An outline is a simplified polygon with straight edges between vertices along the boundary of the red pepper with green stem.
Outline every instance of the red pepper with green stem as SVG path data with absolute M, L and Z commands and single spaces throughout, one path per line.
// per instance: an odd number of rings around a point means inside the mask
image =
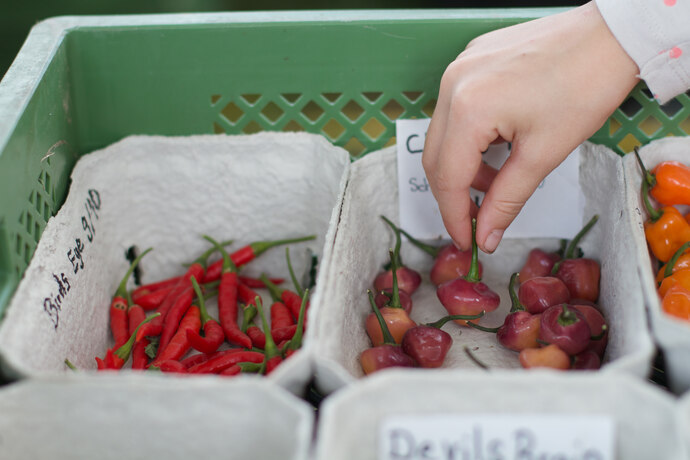
M 238 267 L 248 263 L 269 249 L 281 245 L 297 243 L 316 239 L 315 234 L 310 236 L 288 239 L 264 241 L 259 241 L 253 242 L 233 252 L 230 256 L 233 263 Z M 216 280 L 220 278 L 223 270 L 223 261 L 222 259 L 209 265 L 206 276 L 203 280 L 204 283 Z
M 302 302 L 301 296 L 296 292 L 286 289 L 281 289 L 270 281 L 266 275 L 267 274 L 262 274 L 260 278 L 266 286 L 274 302 L 281 302 L 288 310 L 293 318 L 298 318 L 299 316 Z M 290 326 L 287 322 L 278 327 Z M 272 329 L 277 329 L 273 325 L 273 320 L 272 323 Z M 309 304 L 308 300 L 306 307 L 308 310 Z M 271 310 L 273 313 L 273 306 Z
M 384 216 L 381 216 L 390 226 L 406 236 L 409 241 L 414 245 L 431 256 L 435 260 L 430 271 L 430 281 L 436 286 L 448 281 L 468 274 L 472 260 L 472 254 L 471 250 L 462 251 L 452 244 L 448 244 L 443 246 L 433 246 L 422 242 L 414 237 L 404 230 L 396 226 L 388 219 Z M 482 267 L 480 262 L 477 263 L 478 277 L 482 277 Z
M 375 302 L 371 289 L 368 293 L 370 304 L 379 323 L 379 327 L 382 332 L 383 340 L 381 344 L 365 350 L 360 354 L 360 364 L 365 375 L 367 375 L 385 368 L 394 367 L 416 367 L 417 363 L 413 358 L 403 352 L 402 348 L 397 344 Z
M 580 241 L 594 225 L 597 221 L 599 216 L 595 214 L 588 222 L 569 243 L 566 249 L 563 259 L 557 262 L 553 267 L 552 274 L 561 279 L 567 287 L 572 299 L 584 299 L 592 302 L 596 302 L 599 296 L 599 286 L 601 269 L 599 263 L 594 259 L 582 257 L 576 257 L 576 250 Z
M 263 329 L 265 337 L 264 356 L 263 366 L 260 372 L 261 373 L 269 374 L 282 360 L 282 356 L 281 351 L 276 344 L 272 334 L 265 314 L 264 313 L 261 298 L 257 296 L 255 299 L 255 303 L 257 311 L 261 319 Z
M 500 297 L 484 283 L 480 279 L 478 267 L 478 251 L 475 237 L 476 231 L 476 219 L 472 219 L 472 259 L 470 269 L 466 276 L 447 281 L 438 286 L 436 293 L 439 300 L 449 313 L 453 315 L 476 315 L 483 311 L 488 312 L 496 310 L 500 304 Z M 467 325 L 467 321 L 455 321 L 461 325 Z
M 187 296 L 194 296 L 190 278 L 193 277 L 198 280 L 203 278 L 205 270 L 206 262 L 211 253 L 216 249 L 212 247 L 198 257 L 188 268 L 185 274 L 181 277 L 176 285 L 170 289 L 169 293 L 161 304 L 155 311 L 160 314 L 155 321 L 149 323 L 140 334 L 144 336 L 157 336 L 163 334 L 164 322 L 169 323 L 165 341 L 161 341 L 161 345 L 165 345 L 173 335 L 178 324 L 187 309 L 184 309 L 180 315 L 181 305 L 176 312 L 176 318 L 167 319 L 168 313 L 181 295 L 186 292 Z
M 390 268 L 378 274 L 374 280 L 374 287 L 377 292 L 392 288 L 393 286 L 393 258 L 395 262 L 395 274 L 397 278 L 397 282 L 398 288 L 406 292 L 411 295 L 416 291 L 421 283 L 421 276 L 419 273 L 403 264 L 400 256 L 401 244 L 400 230 L 391 222 L 384 218 L 384 220 L 391 228 L 395 234 L 396 242 L 391 259 Z
M 188 338 L 188 331 L 197 331 L 201 328 L 200 309 L 195 305 L 191 305 L 180 322 L 179 327 L 164 349 L 159 347 L 159 352 L 157 358 L 152 364 L 154 366 L 161 362 L 169 360 L 178 360 L 188 352 L 191 348 L 191 344 Z
M 392 295 L 389 302 L 385 306 L 380 309 L 380 314 L 383 318 L 396 343 L 401 343 L 403 337 L 407 330 L 417 325 L 409 316 L 407 312 L 402 306 L 400 301 L 397 275 L 400 271 L 397 266 L 398 260 L 395 256 L 394 251 L 389 251 L 389 255 L 391 262 L 392 284 Z M 379 324 L 377 315 L 374 312 L 369 314 L 365 321 L 365 328 L 374 346 L 382 345 L 385 338 Z
M 220 278 L 220 283 L 218 289 L 218 311 L 219 321 L 227 341 L 232 344 L 247 348 L 251 348 L 252 345 L 251 340 L 240 328 L 237 323 L 238 311 L 238 275 L 236 266 L 224 248 L 223 248 L 209 236 L 203 236 L 209 241 L 221 252 L 222 258 L 222 272 Z
M 211 353 L 216 351 L 225 340 L 225 335 L 223 329 L 219 323 L 209 315 L 204 302 L 203 295 L 199 286 L 195 279 L 191 280 L 198 299 L 201 325 L 204 332 L 203 338 L 198 331 L 193 329 L 187 329 L 186 333 L 188 341 L 192 348 L 203 353 Z
M 149 358 L 146 352 L 146 348 L 149 344 L 149 340 L 145 337 L 134 343 L 132 351 L 132 369 L 139 370 L 145 369 L 148 365 Z M 128 314 L 129 334 L 130 336 L 135 333 L 136 329 L 146 318 L 146 312 L 142 307 L 135 303 L 130 302 L 130 305 L 128 309 Z
M 99 366 L 99 370 L 107 370 L 105 369 L 114 370 L 121 369 L 130 356 L 132 349 L 139 334 L 143 326 L 158 317 L 158 312 L 140 323 L 125 343 L 115 349 L 113 348 L 109 348 L 106 353 L 106 357 L 105 361 L 100 360 L 97 356 L 96 360 Z M 101 362 L 104 362 L 105 365 L 103 369 L 101 367 Z
M 158 346 L 157 358 L 159 358 L 162 352 L 168 345 L 178 330 L 182 319 L 185 315 L 192 305 L 195 297 L 195 293 L 190 281 L 190 283 L 178 297 L 168 311 L 164 320 Z
M 153 249 L 151 247 L 144 251 L 130 264 L 129 268 L 122 279 L 112 299 L 109 311 L 110 323 L 110 327 L 115 343 L 115 347 L 118 347 L 127 341 L 129 336 L 128 317 L 128 295 L 127 284 L 130 276 L 143 257 Z

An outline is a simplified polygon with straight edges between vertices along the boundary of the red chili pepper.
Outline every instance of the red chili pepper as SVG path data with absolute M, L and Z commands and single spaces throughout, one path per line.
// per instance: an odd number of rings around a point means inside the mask
M 289 326 L 283 327 L 276 329 L 272 329 L 271 332 L 275 342 L 281 342 L 285 340 L 289 340 L 293 338 L 299 327 L 295 324 Z
M 223 261 L 222 272 L 218 289 L 218 308 L 219 322 L 222 327 L 226 340 L 230 343 L 246 348 L 251 348 L 251 339 L 244 333 L 240 329 L 237 323 L 238 309 L 237 303 L 238 295 L 238 291 L 237 268 L 223 247 L 210 237 L 203 236 L 209 241 L 221 252 Z
M 266 288 L 263 280 L 255 278 L 241 275 L 238 278 L 240 282 L 253 289 L 257 289 Z M 285 280 L 282 278 L 268 278 L 273 284 L 278 285 L 282 284 Z
M 274 358 L 282 358 L 281 350 L 277 346 L 275 342 L 271 331 L 270 331 L 266 316 L 263 311 L 261 299 L 258 296 L 255 300 L 256 308 L 261 319 L 264 333 L 266 340 L 264 350 L 264 359 L 260 373 L 266 373 L 270 361 L 271 363 L 271 371 L 278 364 Z
M 287 343 L 287 345 L 280 347 L 286 358 L 290 356 L 302 346 L 303 332 L 304 332 L 306 316 L 306 306 L 309 293 L 309 289 L 307 289 L 303 292 L 303 296 L 301 302 L 296 329 Z
M 128 319 L 127 283 L 132 273 L 141 260 L 153 248 L 148 248 L 139 255 L 130 265 L 127 271 L 121 281 L 112 299 L 109 311 L 111 332 L 115 342 L 115 347 L 118 347 L 127 341 L 129 336 Z
M 170 359 L 159 362 L 155 367 L 158 368 L 161 372 L 168 373 L 174 373 L 187 374 L 188 372 L 187 368 L 182 364 L 178 361 L 174 359 Z
M 157 359 L 160 358 L 162 352 L 171 341 L 173 337 L 177 332 L 180 326 L 182 319 L 185 315 L 192 305 L 195 295 L 193 287 L 190 284 L 180 295 L 168 311 L 162 327 L 158 346 Z
M 216 249 L 212 247 L 199 256 L 188 268 L 185 274 L 181 276 L 176 285 L 170 289 L 169 294 L 156 310 L 160 314 L 155 321 L 151 322 L 140 332 L 140 336 L 156 336 L 162 334 L 164 323 L 168 321 L 167 316 L 169 311 L 180 295 L 184 293 L 187 289 L 192 289 L 190 278 L 193 277 L 198 280 L 203 278 L 205 269 L 206 261 L 211 253 Z M 178 324 L 184 313 L 184 312 L 177 317 L 177 322 L 175 326 Z M 169 330 L 167 340 L 173 337 Z
M 188 368 L 188 373 L 201 374 L 216 374 L 231 366 L 241 362 L 261 363 L 264 359 L 264 355 L 262 353 L 253 351 L 239 351 L 239 352 L 223 354 L 212 358 L 206 361 Z
M 240 366 L 236 364 L 225 369 L 219 373 L 219 375 L 226 376 L 234 376 L 240 374 L 242 370 Z
M 281 301 L 289 310 L 294 318 L 299 318 L 300 310 L 302 303 L 302 299 L 300 295 L 291 290 L 285 289 L 281 289 L 267 278 L 265 274 L 262 274 L 261 279 L 264 283 L 269 291 L 274 301 Z M 309 305 L 308 299 L 305 308 L 308 309 Z
M 136 338 L 143 325 L 147 324 L 158 316 L 158 312 L 152 316 L 147 318 L 139 324 L 126 342 L 116 349 L 110 348 L 106 351 L 106 356 L 104 361 L 105 369 L 117 370 L 121 368 L 129 358 L 135 343 Z M 98 358 L 95 359 L 100 367 L 101 365 Z
M 146 347 L 149 343 L 148 339 L 144 337 L 143 339 L 135 343 L 132 350 L 132 369 L 142 370 L 147 367 L 149 358 L 146 353 Z M 129 307 L 128 312 L 129 334 L 131 336 L 139 325 L 145 320 L 146 314 L 143 308 L 137 304 L 134 304 Z
M 251 326 L 247 328 L 247 334 L 250 338 L 252 342 L 252 346 L 256 348 L 263 349 L 265 348 L 266 337 L 261 329 L 255 326 Z
M 266 361 L 266 365 L 265 372 L 266 375 L 270 374 L 278 365 L 282 363 L 283 359 L 282 356 L 278 355 L 271 358 Z
M 230 257 L 234 264 L 238 267 L 246 264 L 254 259 L 267 250 L 276 246 L 301 242 L 316 239 L 315 235 L 291 239 L 267 241 L 257 241 L 249 244 L 233 252 Z M 204 282 L 214 281 L 220 278 L 223 265 L 222 259 L 209 265 Z
M 270 308 L 271 324 L 271 331 L 282 328 L 291 326 L 295 324 L 295 322 L 289 309 L 282 302 L 278 301 L 272 304 Z
M 167 345 L 161 350 L 160 345 L 158 355 L 154 361 L 153 365 L 166 360 L 179 360 L 192 347 L 187 339 L 187 331 L 192 330 L 197 331 L 201 328 L 200 311 L 196 305 L 191 305 L 188 309 L 180 323 L 179 327 L 174 335 Z
M 133 296 L 133 301 L 137 302 L 140 306 L 146 310 L 153 310 L 158 308 L 170 293 L 173 288 L 163 288 L 138 297 L 136 301 L 135 301 Z
M 133 290 L 131 294 L 133 302 L 139 303 L 139 299 L 150 294 L 154 292 L 172 288 L 181 280 L 181 276 L 177 276 L 170 278 L 166 279 L 156 282 L 142 285 Z
M 201 325 L 204 332 L 204 337 L 201 336 L 197 330 L 189 329 L 186 332 L 188 342 L 192 348 L 203 353 L 214 353 L 225 340 L 225 335 L 223 329 L 219 323 L 209 315 L 203 299 L 203 295 L 199 286 L 195 279 L 192 279 L 193 286 L 198 299 L 200 314 Z
M 255 305 L 255 300 L 258 295 L 260 297 L 258 293 L 244 283 L 238 283 L 238 299 L 246 305 Z

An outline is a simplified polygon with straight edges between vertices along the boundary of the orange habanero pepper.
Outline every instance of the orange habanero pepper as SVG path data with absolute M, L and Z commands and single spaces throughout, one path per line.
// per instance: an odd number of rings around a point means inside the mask
M 655 166 L 651 172 L 645 170 L 645 178 L 649 184 L 650 188 L 650 194 L 656 201 L 665 206 L 674 205 L 690 205 L 690 167 L 687 166 L 677 161 L 663 161 Z M 644 168 L 636 146 L 634 151 L 640 165 Z
M 690 291 L 679 284 L 676 284 L 671 287 L 663 298 L 662 303 L 662 308 L 665 313 L 684 320 L 690 321 Z

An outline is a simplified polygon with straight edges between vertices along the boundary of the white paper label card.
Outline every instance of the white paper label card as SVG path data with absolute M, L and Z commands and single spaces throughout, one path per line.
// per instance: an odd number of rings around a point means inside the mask
M 584 197 L 579 185 L 579 148 L 545 178 L 527 202 L 520 213 L 503 235 L 507 238 L 572 238 L 582 226 L 584 211 Z M 430 119 L 416 119 L 400 120 L 396 121 L 396 143 L 397 151 L 400 219 L 400 226 L 417 238 L 424 239 L 448 238 L 437 203 L 432 193 L 421 162 L 424 143 Z M 508 144 L 491 145 L 482 156 L 484 162 L 498 169 L 502 166 L 510 153 Z M 471 199 L 481 202 L 484 192 L 472 190 Z
M 378 452 L 378 460 L 534 460 L 539 459 L 588 460 L 614 460 L 615 426 L 611 417 L 604 415 L 544 414 L 479 414 L 475 415 L 435 414 L 437 415 L 392 416 L 383 420 L 380 426 Z

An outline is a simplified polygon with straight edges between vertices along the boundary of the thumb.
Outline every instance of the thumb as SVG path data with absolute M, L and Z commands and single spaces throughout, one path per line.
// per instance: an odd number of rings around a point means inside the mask
M 477 243 L 481 250 L 487 253 L 494 252 L 501 240 L 504 232 L 523 208 L 526 202 L 546 176 L 562 162 L 571 150 L 554 154 L 554 150 L 544 146 L 536 146 L 518 145 L 514 144 L 510 155 L 494 179 L 483 200 L 477 216 Z

